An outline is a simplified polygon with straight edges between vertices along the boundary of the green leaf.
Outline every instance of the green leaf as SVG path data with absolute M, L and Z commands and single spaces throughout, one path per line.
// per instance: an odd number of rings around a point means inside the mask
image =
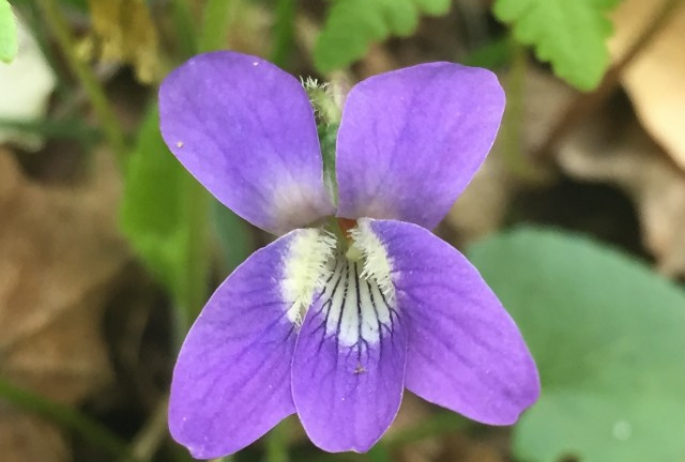
M 208 225 L 209 195 L 181 165 L 168 150 L 159 131 L 159 116 L 155 106 L 149 112 L 140 130 L 136 148 L 129 159 L 126 167 L 124 194 L 121 213 L 121 225 L 125 234 L 151 271 L 170 292 L 178 308 L 183 327 L 187 327 L 197 314 L 206 300 L 207 290 L 207 277 L 210 260 L 208 250 Z
M 477 243 L 471 248 L 470 257 L 518 323 L 538 364 L 542 380 L 542 395 L 538 403 L 524 415 L 514 434 L 514 450 L 518 460 L 532 462 L 555 462 L 567 457 L 584 462 L 682 462 L 685 458 L 685 415 L 681 410 L 685 387 L 685 293 L 674 284 L 654 273 L 642 263 L 583 237 L 555 232 L 524 228 Z
M 620 0 L 498 0 L 494 6 L 494 14 L 502 21 L 513 24 L 513 31 L 516 39 L 522 43 L 534 46 L 539 59 L 551 63 L 556 74 L 581 90 L 591 90 L 599 84 L 609 64 L 609 53 L 605 42 L 612 32 L 611 22 L 606 18 L 606 13 L 618 4 Z
M 347 66 L 364 55 L 372 43 L 384 40 L 391 35 L 406 36 L 414 32 L 418 24 L 420 14 L 437 15 L 445 14 L 449 9 L 451 4 L 450 0 L 333 0 L 323 28 L 314 49 L 314 64 L 319 71 L 324 73 Z
M 10 4 L 7 0 L 0 0 L 0 61 L 7 63 L 11 62 L 18 52 L 17 29 L 16 20 Z

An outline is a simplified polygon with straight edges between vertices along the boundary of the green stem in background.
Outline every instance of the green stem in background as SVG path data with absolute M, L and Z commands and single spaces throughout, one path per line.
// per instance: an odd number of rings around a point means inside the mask
M 188 175 L 188 186 L 186 190 L 186 200 L 187 220 L 195 225 L 190 227 L 188 263 L 189 270 L 187 275 L 189 279 L 185 285 L 187 289 L 181 302 L 185 305 L 187 316 L 183 324 L 183 337 L 207 301 L 209 272 L 211 259 L 209 249 L 209 228 L 210 196 L 201 184 Z
M 200 35 L 198 47 L 198 52 L 207 52 L 225 49 L 227 45 L 228 27 L 231 21 L 230 10 L 234 0 L 207 0 L 203 13 L 203 26 Z
M 504 140 L 502 152 L 505 164 L 511 172 L 519 176 L 525 176 L 525 160 L 522 153 L 523 143 L 522 135 L 524 106 L 523 105 L 527 67 L 527 59 L 524 48 L 512 37 L 509 41 L 510 53 L 510 67 L 504 83 L 506 91 L 507 101 L 502 126 L 502 136 Z
M 209 198 L 207 206 L 208 212 L 213 218 L 214 237 L 218 238 L 216 243 L 222 251 L 223 263 L 221 270 L 222 276 L 229 273 L 246 259 L 252 252 L 255 246 L 254 237 L 249 226 L 244 220 L 213 198 Z M 199 42 L 199 52 L 205 52 L 229 48 L 228 34 L 231 24 L 235 23 L 237 14 L 236 10 L 240 7 L 240 2 L 235 0 L 208 0 L 203 11 L 203 25 Z M 205 237 L 210 238 L 209 229 Z
M 273 63 L 280 67 L 287 67 L 288 60 L 291 54 L 294 38 L 294 28 L 297 4 L 295 0 L 277 0 L 275 15 L 276 19 L 273 31 L 273 47 L 270 58 Z
M 194 55 L 197 49 L 197 31 L 193 20 L 194 16 L 187 0 L 173 0 L 173 16 L 176 32 L 179 39 L 182 57 L 188 58 Z
M 290 458 L 288 451 L 288 434 L 286 426 L 289 421 L 286 420 L 278 425 L 269 432 L 266 438 L 265 445 L 266 453 L 265 462 L 288 462 Z
M 85 125 L 83 121 L 75 118 L 63 120 L 43 119 L 37 119 L 29 121 L 22 120 L 8 119 L 0 117 L 0 129 L 7 130 L 11 130 L 33 135 L 34 134 L 49 139 L 68 139 L 78 141 L 84 144 L 91 145 L 101 139 L 101 134 L 97 129 Z
M 189 280 L 182 282 L 182 290 L 177 299 L 178 309 L 177 330 L 179 345 L 182 340 L 207 300 L 209 270 L 211 262 L 209 240 L 210 235 L 209 226 L 211 198 L 201 185 L 188 174 L 187 179 L 184 200 L 185 219 L 194 225 L 189 227 L 189 246 L 186 263 L 188 269 L 186 275 Z M 232 0 L 208 0 L 203 11 L 203 23 L 197 43 L 198 51 L 203 52 L 217 50 L 225 47 L 228 27 L 230 20 L 229 10 Z
M 62 13 L 60 6 L 55 0 L 38 0 L 45 22 L 52 31 L 69 66 L 78 79 L 87 95 L 94 110 L 102 126 L 109 145 L 117 158 L 119 165 L 123 168 L 127 151 L 124 132 L 109 104 L 104 90 L 88 65 L 79 59 L 76 52 L 76 43 L 71 33 L 69 25 Z
M 130 454 L 124 441 L 96 421 L 92 420 L 73 409 L 59 403 L 54 402 L 36 393 L 14 385 L 0 377 L 0 397 L 20 409 L 40 416 L 56 423 L 63 427 L 68 428 L 79 434 L 82 438 L 94 446 L 103 449 L 114 458 L 128 462 L 143 462 Z
M 211 197 L 198 182 L 188 175 L 184 207 L 186 221 L 195 224 L 188 229 L 190 233 L 187 266 L 187 273 L 188 280 L 183 283 L 184 290 L 179 294 L 177 299 L 178 309 L 177 331 L 180 342 L 206 302 L 207 297 L 209 272 L 211 259 L 210 254 L 210 229 Z M 208 0 L 203 11 L 203 22 L 197 46 L 199 52 L 205 52 L 223 49 L 226 45 L 229 25 L 231 21 L 230 9 L 233 4 L 233 0 Z
M 507 103 L 502 122 L 500 143 L 503 163 L 506 167 L 515 177 L 535 183 L 541 179 L 541 173 L 530 161 L 523 152 L 523 136 L 525 85 L 527 74 L 527 57 L 526 52 L 522 45 L 510 37 L 510 68 L 504 83 L 507 97 Z

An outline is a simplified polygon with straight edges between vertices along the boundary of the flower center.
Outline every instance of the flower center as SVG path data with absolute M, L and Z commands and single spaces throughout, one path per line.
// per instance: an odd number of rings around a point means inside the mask
M 283 295 L 288 304 L 287 318 L 293 323 L 301 325 L 308 310 L 312 308 L 317 310 L 327 334 L 336 336 L 341 343 L 350 346 L 362 342 L 377 343 L 385 328 L 390 329 L 396 312 L 395 291 L 391 278 L 392 264 L 384 247 L 367 220 L 336 219 L 341 235 L 337 239 L 329 232 L 319 229 L 302 230 L 294 236 L 285 259 L 285 269 L 282 284 Z
M 364 275 L 361 262 L 352 261 L 344 257 L 337 258 L 333 272 L 326 279 L 322 292 L 316 296 L 312 309 L 318 310 L 321 324 L 325 326 L 326 334 L 337 338 L 339 343 L 346 346 L 378 343 L 384 331 L 391 331 L 394 318 L 396 314 L 395 306 L 392 298 L 384 293 L 375 279 Z

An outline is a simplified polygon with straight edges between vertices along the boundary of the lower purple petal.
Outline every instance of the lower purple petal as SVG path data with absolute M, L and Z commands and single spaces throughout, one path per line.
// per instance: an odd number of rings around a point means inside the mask
M 370 220 L 371 227 L 381 240 L 392 260 L 393 278 L 397 293 L 398 307 L 407 317 L 409 336 L 406 383 L 408 389 L 427 400 L 460 413 L 470 418 L 487 424 L 502 425 L 514 424 L 521 412 L 536 402 L 540 390 L 539 377 L 532 357 L 516 325 L 477 271 L 462 254 L 423 228 L 412 224 L 395 221 Z
M 352 451 L 365 452 L 375 444 L 390 425 L 399 410 L 402 396 L 406 354 L 406 330 L 394 306 L 374 283 L 360 277 L 361 264 L 349 263 L 342 258 L 320 297 L 308 311 L 299 335 L 293 360 L 292 379 L 293 398 L 302 424 L 313 443 L 329 452 Z
M 281 279 L 289 244 L 296 235 L 302 231 L 294 231 L 255 253 L 218 288 L 207 304 L 186 338 L 174 370 L 169 407 L 169 427 L 174 439 L 187 447 L 195 458 L 214 458 L 235 452 L 250 444 L 295 410 L 291 397 L 290 368 L 295 342 L 294 324 L 287 317 L 288 305 L 276 280 Z

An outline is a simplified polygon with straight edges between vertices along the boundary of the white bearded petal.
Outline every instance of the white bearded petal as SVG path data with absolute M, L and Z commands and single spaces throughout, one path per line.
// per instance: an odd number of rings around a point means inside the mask
M 391 303 L 394 303 L 395 291 L 391 276 L 393 267 L 391 258 L 388 255 L 385 248 L 378 237 L 373 231 L 369 219 L 360 219 L 357 226 L 349 232 L 354 242 L 352 248 L 353 252 L 362 255 L 364 260 L 364 264 L 361 277 L 375 280 L 385 296 L 389 298 Z
M 314 296 L 323 286 L 326 274 L 331 272 L 330 266 L 335 247 L 335 239 L 330 235 L 317 229 L 306 229 L 297 234 L 290 243 L 285 261 L 284 279 L 281 284 L 284 299 L 290 303 L 287 316 L 290 321 L 299 325 L 302 321 L 304 314 L 309 307 Z
M 340 345 L 366 347 L 380 342 L 384 333 L 391 332 L 394 320 L 397 315 L 395 300 L 395 290 L 391 279 L 392 263 L 380 241 L 375 235 L 367 222 L 360 220 L 360 224 L 349 232 L 352 242 L 346 254 L 336 249 L 337 242 L 328 232 L 312 229 L 303 230 L 291 241 L 285 261 L 285 276 L 281 285 L 285 299 L 289 302 L 288 320 L 300 326 L 308 309 L 318 300 L 323 318 L 322 327 L 328 337 L 336 337 Z

